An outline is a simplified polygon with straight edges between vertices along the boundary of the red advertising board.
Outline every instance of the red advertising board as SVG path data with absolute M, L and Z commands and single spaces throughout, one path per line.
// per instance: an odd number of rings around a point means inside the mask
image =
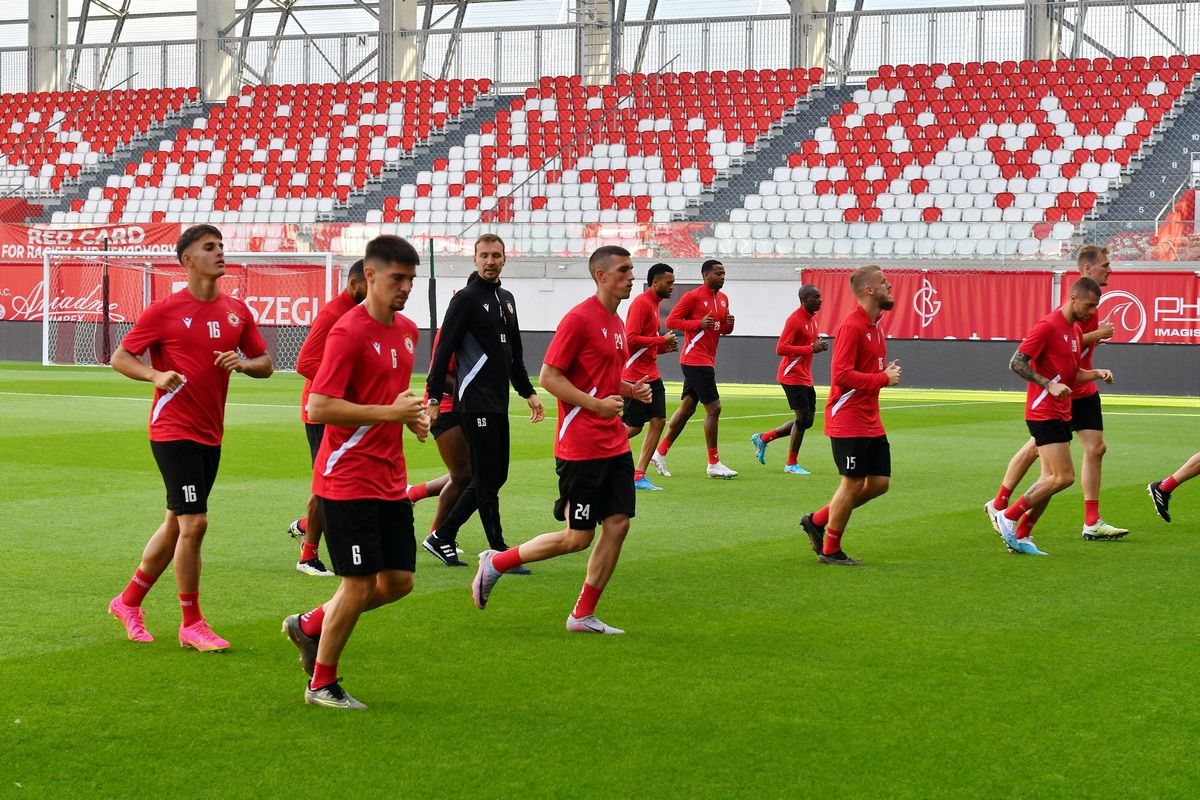
M 1119 271 L 1113 273 L 1104 292 L 1097 312 L 1102 320 L 1112 321 L 1115 333 L 1111 341 L 1116 343 L 1145 342 L 1176 344 L 1195 344 L 1200 342 L 1200 278 L 1193 272 Z M 1073 272 L 1062 277 L 1062 294 L 1065 298 L 1077 277 Z
M 182 229 L 179 223 L 146 223 L 142 224 L 124 224 L 77 228 L 54 228 L 0 223 L 0 259 L 5 261 L 40 260 L 45 250 L 109 250 L 132 249 L 173 254 Z
M 918 339 L 1018 340 L 1051 308 L 1053 277 L 1051 272 L 993 272 L 889 270 L 884 273 L 891 285 L 896 306 L 884 316 L 882 326 L 890 338 Z M 801 280 L 821 288 L 824 303 L 818 319 L 822 333 L 832 334 L 843 317 L 850 312 L 856 302 L 849 285 L 850 270 L 822 270 L 803 270 Z

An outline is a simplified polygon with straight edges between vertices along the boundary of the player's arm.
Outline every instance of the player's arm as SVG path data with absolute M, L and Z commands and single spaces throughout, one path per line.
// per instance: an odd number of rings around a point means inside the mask
M 690 332 L 700 331 L 703 327 L 702 318 L 692 318 L 694 297 L 690 292 L 683 295 L 670 312 L 665 327 Z
M 1112 372 L 1107 369 L 1080 369 L 1076 376 L 1075 385 L 1097 380 L 1102 380 L 1109 384 L 1114 383 L 1114 377 Z
M 135 380 L 153 383 L 158 390 L 168 392 L 175 390 L 184 382 L 184 378 L 180 373 L 173 371 L 159 371 L 142 362 L 121 344 L 113 354 L 111 360 L 111 366 L 122 375 Z
M 1114 334 L 1114 326 L 1111 320 L 1106 320 L 1100 324 L 1096 330 L 1082 335 L 1082 344 L 1086 346 L 1094 344 L 1102 340 L 1111 338 Z
M 831 363 L 831 381 L 844 388 L 857 389 L 874 389 L 895 384 L 899 379 L 899 368 L 895 360 L 882 372 L 865 372 L 854 369 L 857 351 L 863 343 L 861 333 L 842 329 L 836 338 Z M 895 381 L 889 370 L 895 370 Z
M 727 313 L 724 327 L 719 332 L 719 336 L 726 336 L 732 334 L 734 331 L 735 321 L 735 317 L 733 314 Z
M 238 371 L 253 378 L 266 379 L 273 373 L 273 361 L 262 338 L 252 315 L 246 308 L 242 320 L 242 332 L 237 346 L 244 354 L 255 354 L 244 359 L 236 349 L 224 352 L 214 351 L 214 364 L 225 371 Z
M 296 372 L 308 380 L 314 380 L 321 364 L 325 342 L 335 320 L 332 314 L 319 313 L 314 321 L 297 357 L 296 366 Z
M 459 291 L 451 300 L 441 327 L 437 344 L 427 377 L 427 388 L 430 405 L 439 403 L 445 392 L 445 378 L 451 358 L 461 343 L 470 321 L 471 308 L 466 299 L 467 292 Z
M 777 342 L 776 355 L 783 357 L 794 357 L 810 355 L 814 352 L 811 344 L 806 345 L 797 343 L 802 329 L 793 318 L 789 318 Z
M 411 390 L 407 390 L 397 396 L 390 405 L 362 405 L 341 398 L 313 392 L 309 397 L 308 416 L 314 422 L 342 427 L 354 427 L 367 426 L 388 422 L 404 424 L 418 423 L 424 412 L 421 398 Z
M 601 397 L 590 395 L 573 385 L 561 369 L 544 362 L 539 375 L 539 384 L 552 395 L 566 404 L 588 410 L 604 419 L 609 419 L 621 413 L 623 402 L 620 395 Z
M 626 337 L 629 348 L 634 351 L 644 348 L 655 348 L 660 351 L 666 351 L 666 337 L 658 335 L 658 330 L 651 330 L 652 315 L 644 303 L 633 303 L 629 309 L 626 320 Z

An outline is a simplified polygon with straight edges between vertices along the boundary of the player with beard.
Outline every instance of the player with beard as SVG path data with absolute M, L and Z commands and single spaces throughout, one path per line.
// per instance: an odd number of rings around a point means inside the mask
M 801 523 L 821 563 L 855 566 L 861 565 L 842 550 L 841 541 L 853 510 L 888 491 L 891 471 L 890 446 L 880 418 L 879 393 L 883 387 L 898 385 L 902 373 L 898 361 L 886 362 L 885 332 L 879 324 L 880 315 L 895 306 L 890 284 L 879 266 L 869 265 L 857 269 L 850 275 L 850 285 L 858 306 L 849 313 L 836 330 L 831 363 L 831 387 L 825 410 L 825 434 L 830 437 L 835 463 L 842 477 L 840 484 L 828 505 L 813 513 L 802 515 Z

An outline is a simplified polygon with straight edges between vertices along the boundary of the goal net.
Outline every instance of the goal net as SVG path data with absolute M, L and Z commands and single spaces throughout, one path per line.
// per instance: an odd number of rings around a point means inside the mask
M 147 305 L 186 287 L 186 271 L 170 254 L 132 251 L 46 251 L 43 258 L 42 343 L 44 365 L 100 365 L 109 363 L 113 352 Z M 293 370 L 299 350 L 319 309 L 341 289 L 342 278 L 330 253 L 226 253 L 225 260 L 226 273 L 218 283 L 220 290 L 247 303 L 278 369 Z

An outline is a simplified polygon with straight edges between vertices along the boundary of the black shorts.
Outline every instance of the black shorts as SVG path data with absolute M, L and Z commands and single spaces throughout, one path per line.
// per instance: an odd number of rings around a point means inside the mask
M 1072 431 L 1089 430 L 1103 431 L 1103 424 L 1101 406 L 1101 396 L 1098 392 L 1089 396 L 1072 400 L 1072 416 L 1070 427 Z
M 205 445 L 191 440 L 161 441 L 150 441 L 151 449 L 163 479 L 166 490 L 166 504 L 168 509 L 178 515 L 207 513 L 207 500 L 218 472 L 221 450 L 220 446 Z
M 310 449 L 311 459 L 315 466 L 315 459 L 319 451 L 322 442 L 325 426 L 324 424 L 316 423 L 305 423 L 306 434 Z
M 834 460 L 840 475 L 851 477 L 882 476 L 890 478 L 890 445 L 886 436 L 875 437 L 831 437 L 831 441 Z
M 626 398 L 623 406 L 622 419 L 626 427 L 641 428 L 651 419 L 661 418 L 666 419 L 666 407 L 665 388 L 663 382 L 660 378 L 649 382 L 652 397 L 650 403 L 643 403 L 634 399 Z
M 461 417 L 459 413 L 454 411 L 447 412 L 443 411 L 439 413 L 438 421 L 430 427 L 430 432 L 435 440 L 442 434 L 454 428 L 461 426 Z
M 816 404 L 815 388 L 810 386 L 782 384 L 790 408 L 795 411 L 800 410 L 806 411 L 811 416 L 815 416 Z
M 609 515 L 622 514 L 631 518 L 635 516 L 635 490 L 633 484 L 634 465 L 631 451 L 620 455 L 598 459 L 575 461 L 556 459 L 556 471 L 559 476 L 559 498 L 554 507 L 554 517 L 561 521 L 567 521 L 572 530 L 592 530 Z
M 334 572 L 340 576 L 367 576 L 386 570 L 400 570 L 414 572 L 416 552 L 412 503 L 408 500 L 394 501 L 372 499 L 336 500 L 318 498 L 326 549 L 332 561 Z
M 682 397 L 692 396 L 699 404 L 706 405 L 720 399 L 715 379 L 715 371 L 714 367 L 681 365 L 684 380 L 682 393 Z
M 1037 446 L 1041 446 L 1062 443 L 1069 443 L 1072 439 L 1072 424 L 1065 420 L 1026 420 L 1028 429 L 1034 439 Z

